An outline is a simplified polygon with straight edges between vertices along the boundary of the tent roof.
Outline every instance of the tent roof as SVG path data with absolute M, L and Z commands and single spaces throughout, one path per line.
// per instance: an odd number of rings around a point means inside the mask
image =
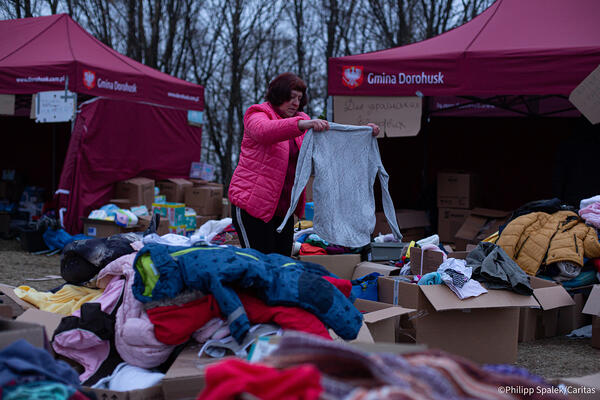
M 567 94 L 600 63 L 600 0 L 579 0 L 572 2 L 561 0 L 496 0 L 489 8 L 469 22 L 445 33 L 430 39 L 400 47 L 369 53 L 329 59 L 329 95 L 413 96 L 418 90 L 425 95 L 473 95 L 482 96 L 505 95 L 532 95 Z M 345 85 L 343 80 L 344 70 L 352 67 L 355 75 L 349 74 Z M 362 69 L 362 78 L 351 79 Z
M 156 70 L 123 55 L 102 43 L 86 31 L 66 14 L 59 14 L 50 16 L 0 21 L 0 93 L 34 93 L 39 91 L 64 89 L 67 76 L 69 90 L 92 95 L 149 102 L 178 108 L 199 110 L 203 109 L 203 87 L 171 76 Z

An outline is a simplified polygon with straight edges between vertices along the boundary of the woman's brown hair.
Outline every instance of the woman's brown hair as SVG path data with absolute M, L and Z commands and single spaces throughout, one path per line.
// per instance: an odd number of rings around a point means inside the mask
M 307 104 L 307 95 L 306 93 L 307 87 L 304 81 L 296 75 L 290 72 L 286 72 L 279 75 L 269 83 L 269 86 L 265 98 L 269 102 L 274 106 L 278 106 L 291 99 L 291 91 L 296 90 L 302 92 L 302 96 L 298 110 L 299 111 L 303 111 L 303 107 Z

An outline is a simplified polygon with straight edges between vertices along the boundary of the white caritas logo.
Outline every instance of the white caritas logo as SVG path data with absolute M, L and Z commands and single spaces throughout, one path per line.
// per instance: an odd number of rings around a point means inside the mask
M 84 70 L 83 73 L 83 82 L 85 86 L 89 89 L 94 89 L 95 85 L 96 76 L 94 72 L 89 70 Z
M 355 88 L 362 84 L 363 80 L 363 66 L 343 66 L 343 74 L 342 78 L 343 84 L 351 89 Z

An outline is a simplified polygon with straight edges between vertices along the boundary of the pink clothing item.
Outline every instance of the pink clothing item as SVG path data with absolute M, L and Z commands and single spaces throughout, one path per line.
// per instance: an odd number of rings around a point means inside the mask
M 115 330 L 115 345 L 118 352 L 126 363 L 143 368 L 153 368 L 166 361 L 175 346 L 166 345 L 157 340 L 154 334 L 154 327 L 140 302 L 133 296 L 132 287 L 134 279 L 133 262 L 137 253 L 132 253 L 121 257 L 109 264 L 98 273 L 98 286 L 115 276 L 125 275 L 126 281 L 122 304 L 116 313 Z M 139 249 L 138 242 L 131 244 L 134 248 Z
M 289 139 L 293 139 L 298 147 L 301 147 L 304 133 L 298 129 L 298 121 L 311 119 L 305 113 L 299 112 L 295 117 L 283 118 L 278 114 L 270 103 L 266 102 L 249 107 L 244 116 L 244 131 L 238 165 L 232 176 L 229 188 L 229 198 L 232 204 L 244 210 L 249 214 L 266 222 L 270 221 L 274 215 L 281 195 L 287 173 L 290 151 Z M 299 216 L 304 216 L 304 191 L 295 212 Z
M 110 349 L 110 342 L 99 338 L 95 333 L 80 329 L 74 329 L 55 335 L 52 346 L 56 353 L 73 360 L 80 364 L 84 368 L 84 372 L 79 376 L 80 381 L 84 382 L 94 374 L 109 355 Z
M 596 228 L 600 229 L 600 202 L 594 202 L 579 210 L 579 215 L 585 220 L 586 224 L 593 226 Z
M 110 349 L 110 345 L 109 341 L 100 339 L 95 333 L 80 329 L 67 330 L 56 335 L 52 344 L 55 352 L 63 356 L 76 361 L 84 367 L 84 371 L 80 376 L 81 383 L 85 381 L 93 375 L 109 355 Z M 122 292 L 125 281 L 119 276 L 113 276 L 100 297 L 93 302 L 100 303 L 100 309 L 109 315 L 117 304 Z M 71 314 L 72 316 L 81 317 L 81 308 Z
M 125 281 L 119 276 L 113 276 L 109 283 L 108 283 L 101 296 L 94 301 L 95 303 L 99 303 L 102 311 L 108 314 L 112 313 L 117 303 L 122 292 Z M 81 311 L 79 308 L 70 315 L 80 317 Z

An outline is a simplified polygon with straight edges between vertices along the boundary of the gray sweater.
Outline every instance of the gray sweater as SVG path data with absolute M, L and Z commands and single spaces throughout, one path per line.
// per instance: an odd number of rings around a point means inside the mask
M 305 135 L 298 158 L 294 185 L 292 189 L 292 202 L 284 220 L 277 230 L 281 232 L 287 220 L 296 208 L 299 198 L 314 168 L 313 196 L 315 207 L 313 222 L 313 227 L 316 234 L 329 243 L 349 247 L 361 247 L 369 243 L 375 226 L 375 205 L 373 187 L 375 177 L 379 176 L 382 192 L 382 200 L 385 215 L 395 237 L 400 241 L 402 237 L 398 227 L 393 203 L 388 188 L 389 176 L 382 165 L 376 138 L 372 136 L 372 128 L 363 126 L 355 126 L 330 123 L 330 130 L 322 132 L 315 132 L 311 129 Z

